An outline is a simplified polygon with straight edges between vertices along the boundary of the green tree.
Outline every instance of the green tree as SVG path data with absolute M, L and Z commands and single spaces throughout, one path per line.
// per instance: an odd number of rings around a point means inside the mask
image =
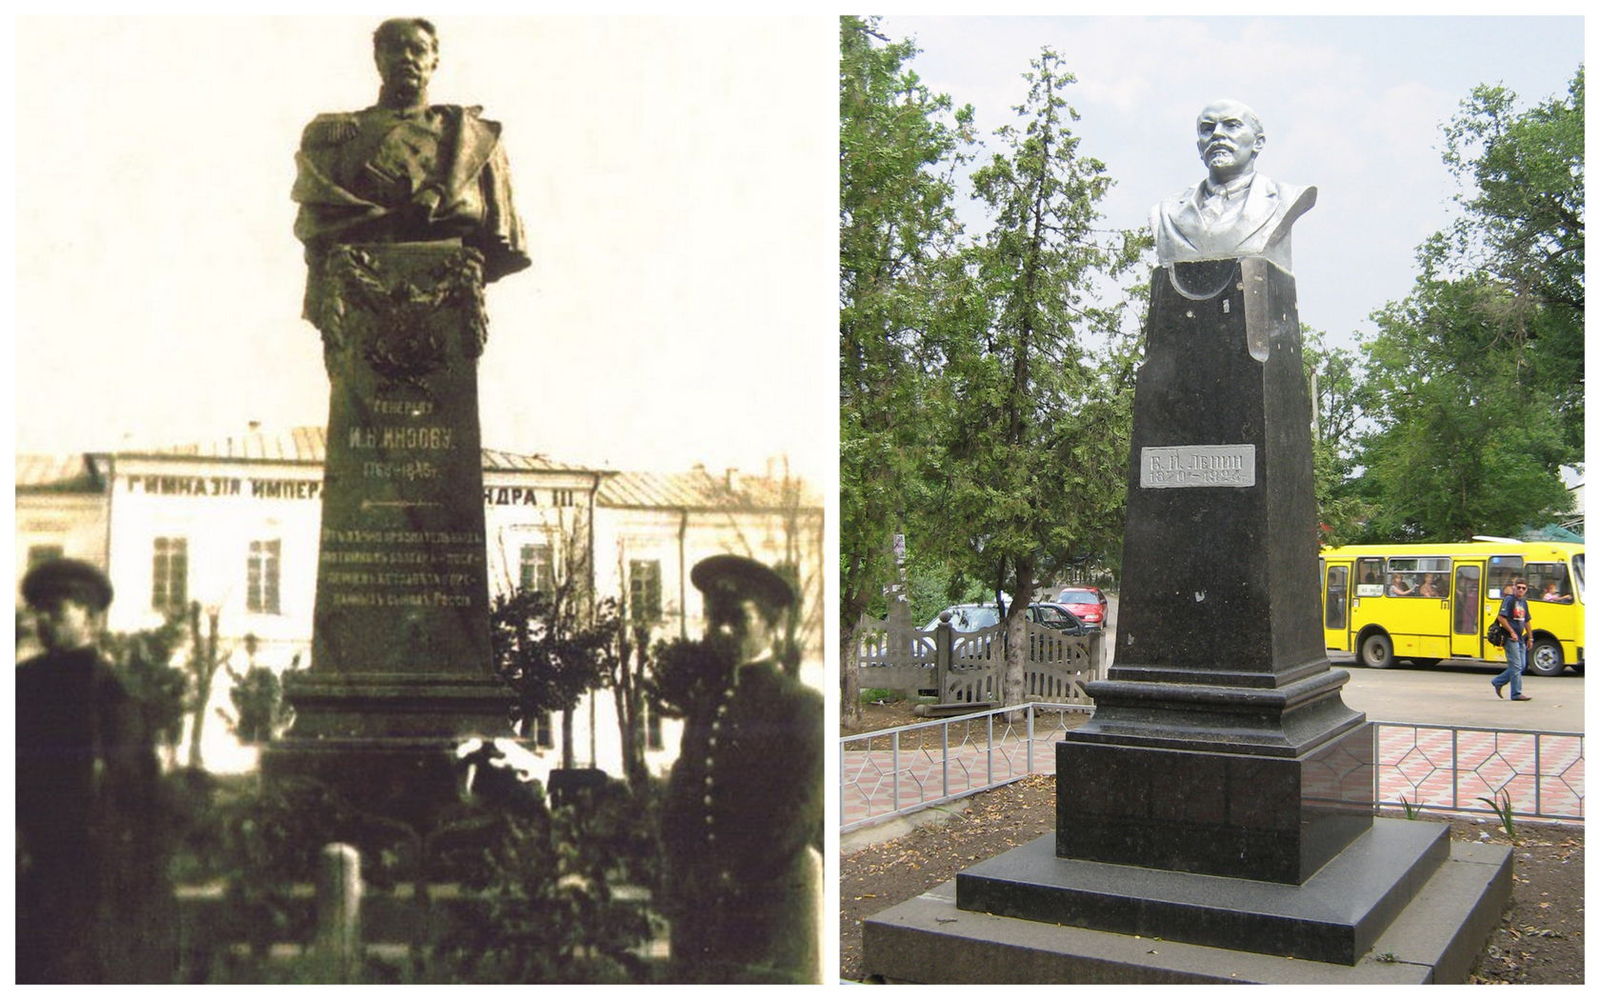
M 491 607 L 491 640 L 496 671 L 515 691 L 514 717 L 524 729 L 545 712 L 562 712 L 562 767 L 575 767 L 572 716 L 581 696 L 602 684 L 605 658 L 614 646 L 619 619 L 614 600 L 603 601 L 595 614 L 574 575 L 546 590 L 519 590 L 495 597 Z
M 1460 215 L 1419 249 L 1420 276 L 1410 296 L 1375 313 L 1378 332 L 1363 345 L 1369 377 L 1368 415 L 1372 425 L 1355 460 L 1365 468 L 1353 491 L 1373 509 L 1361 540 L 1457 540 L 1477 533 L 1514 534 L 1557 517 L 1571 505 L 1558 467 L 1581 459 L 1583 439 L 1584 242 L 1583 237 L 1583 72 L 1580 66 L 1566 94 L 1518 113 L 1515 95 L 1501 87 L 1478 86 L 1445 129 L 1445 161 L 1466 188 L 1457 199 Z
M 942 448 L 928 478 L 938 489 L 928 513 L 964 568 L 1016 597 L 1006 619 L 1008 640 L 1003 696 L 1008 705 L 1022 700 L 1025 614 L 1028 597 L 1065 558 L 1101 548 L 1118 533 L 1124 498 L 1135 344 L 1121 334 L 1122 306 L 1101 307 L 1102 283 L 1131 266 L 1149 240 L 1138 233 L 1102 231 L 1097 204 L 1112 183 L 1101 162 L 1084 154 L 1070 124 L 1078 118 L 1063 94 L 1074 78 L 1048 48 L 1031 66 L 1028 97 L 1016 110 L 1020 121 L 996 131 L 1003 150 L 973 174 L 974 189 L 994 220 L 983 243 L 968 250 L 965 277 L 941 328 L 944 360 L 937 395 Z
M 1376 313 L 1379 334 L 1366 345 L 1371 367 L 1371 414 L 1380 428 L 1365 440 L 1361 457 L 1366 466 L 1363 490 L 1373 510 L 1363 540 L 1453 541 L 1481 533 L 1511 535 L 1559 516 L 1571 504 L 1557 468 L 1576 456 L 1563 440 L 1554 392 L 1538 383 L 1506 327 L 1516 322 L 1504 287 L 1487 278 L 1454 282 L 1421 282 L 1410 298 Z
M 1335 546 L 1353 540 L 1370 516 L 1371 511 L 1352 486 L 1359 472 L 1356 465 L 1363 415 L 1370 406 L 1370 394 L 1361 353 L 1340 347 L 1327 347 L 1324 333 L 1302 324 L 1303 357 L 1315 410 L 1313 450 L 1315 485 L 1322 541 Z
M 877 31 L 876 20 L 841 17 L 840 95 L 840 514 L 839 567 L 842 706 L 847 717 L 859 717 L 859 668 L 856 656 L 856 624 L 863 612 L 895 578 L 891 536 L 906 529 L 912 495 L 918 490 L 919 457 L 926 452 L 928 423 L 922 413 L 927 371 L 924 338 L 935 312 L 941 282 L 955 256 L 950 252 L 960 230 L 952 209 L 953 173 L 970 141 L 971 108 L 952 110 L 950 98 L 930 92 L 907 66 L 918 50 L 910 41 L 890 43 Z
M 1526 378 L 1549 389 L 1567 443 L 1581 448 L 1583 429 L 1583 324 L 1585 311 L 1584 194 L 1584 70 L 1579 66 L 1566 93 L 1519 113 L 1515 94 L 1501 86 L 1478 86 L 1445 129 L 1445 161 L 1466 190 L 1455 198 L 1462 212 L 1452 225 L 1425 244 L 1421 253 L 1424 280 L 1466 276 L 1486 277 L 1498 288 L 1498 306 L 1506 320 L 1501 333 L 1521 350 L 1517 362 L 1529 369 Z

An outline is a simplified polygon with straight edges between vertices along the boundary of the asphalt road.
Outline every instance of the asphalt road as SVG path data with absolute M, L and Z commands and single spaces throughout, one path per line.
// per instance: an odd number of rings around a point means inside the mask
M 1331 653 L 1333 667 L 1347 669 L 1351 678 L 1342 691 L 1344 702 L 1373 721 L 1565 732 L 1583 732 L 1585 678 L 1568 670 L 1554 679 L 1525 673 L 1522 690 L 1534 700 L 1515 703 L 1495 697 L 1490 682 L 1503 666 L 1467 660 L 1446 660 L 1431 668 L 1415 668 L 1407 661 L 1399 661 L 1389 669 L 1377 670 L 1358 665 L 1353 655 Z M 1103 654 L 1108 667 L 1114 651 L 1118 601 L 1116 595 L 1108 595 L 1108 618 Z
M 1387 669 L 1377 670 L 1357 665 L 1353 656 L 1332 655 L 1333 665 L 1348 670 L 1352 678 L 1342 691 L 1345 703 L 1377 721 L 1569 732 L 1583 732 L 1585 678 L 1567 671 L 1559 677 L 1550 678 L 1529 674 L 1522 676 L 1523 692 L 1534 700 L 1515 703 L 1495 697 L 1490 682 L 1504 666 L 1473 661 L 1446 660 L 1431 668 L 1415 668 L 1404 660 Z

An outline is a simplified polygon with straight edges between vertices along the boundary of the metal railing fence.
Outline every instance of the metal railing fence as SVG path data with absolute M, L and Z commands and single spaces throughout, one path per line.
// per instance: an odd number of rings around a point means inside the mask
M 1376 798 L 1379 806 L 1422 808 L 1439 812 L 1492 814 L 1497 810 L 1483 799 L 1509 803 L 1515 817 L 1548 820 L 1582 820 L 1584 801 L 1584 735 L 1580 733 L 1497 729 L 1374 721 Z
M 903 815 L 1007 784 L 1032 774 L 1055 773 L 1055 743 L 1063 732 L 1089 718 L 1093 706 L 1037 702 L 840 738 L 841 833 L 897 815 Z M 1483 799 L 1508 804 L 1516 818 L 1581 822 L 1585 795 L 1583 734 L 1383 722 L 1372 722 L 1374 799 L 1378 806 L 1463 814 L 1492 814 L 1497 810 Z
M 990 710 L 841 738 L 840 769 L 841 827 L 842 833 L 894 815 L 909 813 L 1003 785 L 1037 773 L 1054 773 L 1055 745 L 1061 733 L 1089 717 L 1093 708 L 1079 704 L 1033 702 L 1020 706 Z

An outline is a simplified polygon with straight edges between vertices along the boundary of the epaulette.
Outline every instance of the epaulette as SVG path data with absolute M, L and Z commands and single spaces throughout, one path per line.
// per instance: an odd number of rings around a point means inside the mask
M 356 115 L 349 113 L 334 113 L 320 115 L 309 123 L 304 130 L 302 137 L 302 146 L 329 146 L 342 143 L 354 138 L 360 131 L 359 121 Z

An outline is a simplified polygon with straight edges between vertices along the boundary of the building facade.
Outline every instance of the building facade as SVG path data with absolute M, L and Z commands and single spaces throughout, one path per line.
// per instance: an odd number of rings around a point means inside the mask
M 255 665 L 280 672 L 310 665 L 325 440 L 321 428 L 304 428 L 278 434 L 251 433 L 208 443 L 150 450 L 58 457 L 20 456 L 17 461 L 17 581 L 33 563 L 56 555 L 83 559 L 105 568 L 116 594 L 106 622 L 113 633 L 149 629 L 196 603 L 216 626 L 220 664 L 211 699 L 212 716 L 231 712 L 230 678 Z M 806 680 L 821 686 L 822 530 L 820 503 L 790 476 L 713 475 L 700 468 L 679 474 L 617 472 L 563 464 L 541 456 L 483 450 L 487 572 L 492 595 L 578 580 L 598 597 L 616 597 L 629 618 L 658 638 L 701 635 L 704 621 L 698 593 L 687 581 L 692 563 L 717 552 L 734 552 L 791 568 L 805 597 L 800 632 Z M 571 716 L 575 764 L 622 772 L 620 728 L 611 691 L 593 691 Z M 663 774 L 677 753 L 679 725 L 646 707 L 643 723 L 648 768 Z M 208 768 L 237 771 L 254 765 L 255 750 L 238 745 L 224 725 L 206 724 L 203 748 Z M 560 765 L 561 716 L 537 720 L 529 738 L 545 771 Z M 19 617 L 19 658 L 25 656 L 26 622 Z

